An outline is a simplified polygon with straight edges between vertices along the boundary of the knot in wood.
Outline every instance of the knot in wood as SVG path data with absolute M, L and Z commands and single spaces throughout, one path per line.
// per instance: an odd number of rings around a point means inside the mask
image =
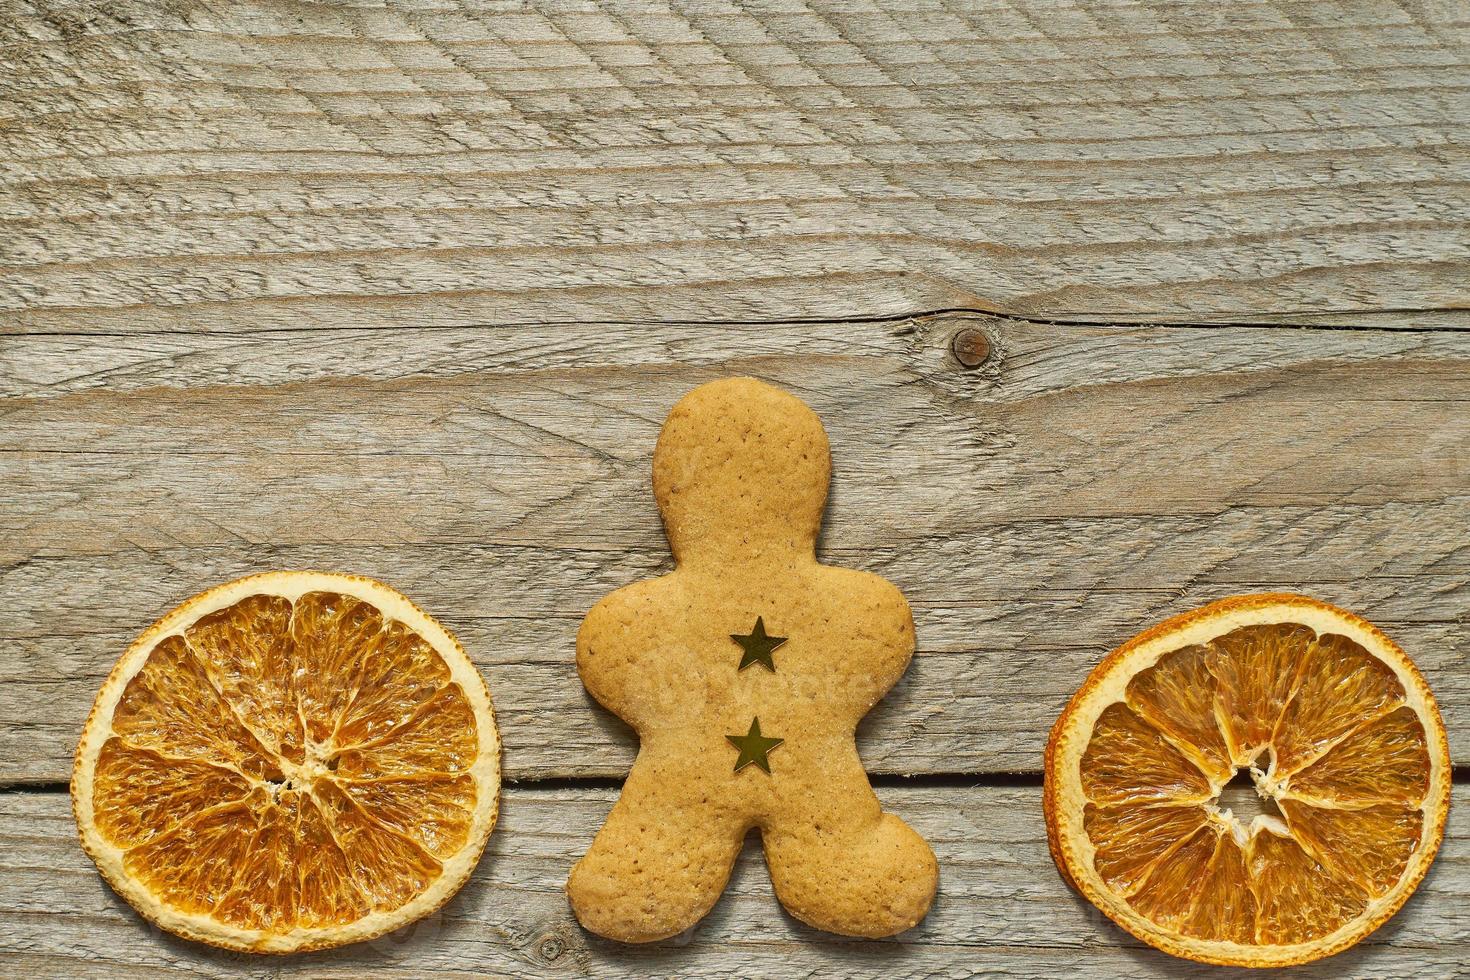
M 967 327 L 958 331 L 953 337 L 951 343 L 952 352 L 961 365 L 966 368 L 974 368 L 980 366 L 991 356 L 991 345 L 988 337 L 983 330 L 971 327 Z

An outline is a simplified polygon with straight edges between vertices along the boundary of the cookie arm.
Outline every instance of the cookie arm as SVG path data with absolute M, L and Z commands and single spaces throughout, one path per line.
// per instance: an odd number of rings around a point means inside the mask
M 851 632 L 842 645 L 843 655 L 833 661 L 832 669 L 847 674 L 850 682 L 847 686 L 859 718 L 891 689 L 910 664 L 916 646 L 913 620 L 909 605 L 897 586 L 875 574 L 853 570 L 828 568 L 830 587 L 838 589 L 845 628 Z
M 606 596 L 590 610 L 579 629 L 576 646 L 577 667 L 584 686 L 598 702 L 637 729 L 649 709 L 650 699 L 663 685 L 665 668 L 660 653 L 657 625 L 665 619 L 655 600 L 659 579 L 624 587 Z

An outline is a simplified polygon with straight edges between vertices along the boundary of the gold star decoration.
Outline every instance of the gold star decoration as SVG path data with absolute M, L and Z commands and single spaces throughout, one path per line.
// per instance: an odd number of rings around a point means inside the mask
M 761 663 L 770 671 L 775 671 L 772 653 L 787 641 L 786 637 L 769 636 L 766 632 L 762 617 L 758 617 L 752 632 L 746 635 L 730 634 L 731 639 L 741 647 L 743 652 L 737 671 L 742 671 L 747 667 L 755 663 Z
M 753 720 L 747 735 L 726 735 L 727 740 L 740 751 L 733 771 L 738 772 L 747 765 L 754 764 L 769 775 L 771 771 L 768 758 L 768 753 L 783 743 L 784 739 L 764 737 L 761 733 L 758 717 Z

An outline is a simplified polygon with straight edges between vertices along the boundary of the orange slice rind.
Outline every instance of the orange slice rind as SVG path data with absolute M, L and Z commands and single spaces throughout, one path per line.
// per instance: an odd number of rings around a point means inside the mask
M 1046 751 L 1044 805 L 1051 851 L 1064 879 L 1116 923 L 1148 944 L 1180 957 L 1221 965 L 1276 967 L 1304 963 L 1344 950 L 1376 930 L 1403 905 L 1427 872 L 1444 834 L 1452 777 L 1446 732 L 1426 681 L 1406 654 L 1374 626 L 1351 613 L 1299 595 L 1265 594 L 1230 598 L 1169 620 L 1129 640 L 1101 662 L 1057 719 Z M 1246 823 L 1221 802 L 1221 790 L 1247 772 L 1267 810 Z
M 377 937 L 436 911 L 465 883 L 478 860 L 498 814 L 500 747 L 491 702 L 482 678 L 455 638 L 402 594 L 370 578 L 319 572 L 273 572 L 244 578 L 193 596 L 153 625 L 124 653 L 102 686 L 78 746 L 72 781 L 73 807 L 83 845 L 109 884 L 143 916 L 168 932 L 229 949 L 280 954 L 326 948 Z

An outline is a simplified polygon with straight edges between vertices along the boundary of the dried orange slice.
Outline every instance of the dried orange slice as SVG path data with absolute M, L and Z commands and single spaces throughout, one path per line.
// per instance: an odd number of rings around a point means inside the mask
M 1065 879 L 1108 916 L 1139 939 L 1174 955 L 1212 964 L 1270 967 L 1304 963 L 1351 947 L 1386 921 L 1414 893 L 1443 839 L 1452 773 L 1445 730 L 1428 686 L 1410 659 L 1378 629 L 1353 614 L 1303 596 L 1268 594 L 1230 598 L 1166 621 L 1123 644 L 1096 668 L 1059 717 L 1047 748 L 1044 805 L 1052 854 Z M 1264 811 L 1246 823 L 1221 801 L 1221 791 L 1248 773 Z
M 369 578 L 316 572 L 274 572 L 240 579 L 193 597 L 154 624 L 122 656 L 101 689 L 78 746 L 72 784 L 74 810 L 83 845 L 109 884 L 146 918 L 177 935 L 232 949 L 278 953 L 324 948 L 379 936 L 436 910 L 464 884 L 497 819 L 500 749 L 491 703 L 483 680 L 454 637 L 401 594 Z

